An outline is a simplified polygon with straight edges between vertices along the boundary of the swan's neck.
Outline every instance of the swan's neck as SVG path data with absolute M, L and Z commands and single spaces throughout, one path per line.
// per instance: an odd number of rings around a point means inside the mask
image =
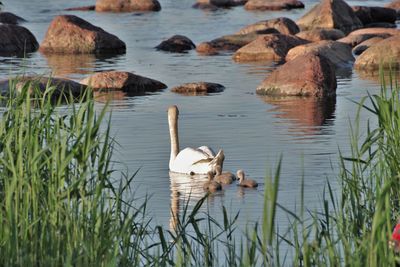
M 172 114 L 174 115 L 169 114 L 168 119 L 170 136 L 171 152 L 170 156 L 170 160 L 169 164 L 170 168 L 179 152 L 179 144 L 178 129 L 178 125 L 177 118 L 178 120 L 177 114 Z

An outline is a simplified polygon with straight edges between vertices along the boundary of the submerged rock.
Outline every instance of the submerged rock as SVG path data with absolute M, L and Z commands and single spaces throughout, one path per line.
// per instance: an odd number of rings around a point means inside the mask
M 192 49 L 196 48 L 195 44 L 188 38 L 185 36 L 179 35 L 175 35 L 170 38 L 160 43 L 159 45 L 155 47 L 157 50 L 161 50 L 165 51 L 172 52 L 182 53 Z
M 92 6 L 87 6 L 77 7 L 67 8 L 63 10 L 67 11 L 94 11 L 95 9 L 95 5 L 90 5 Z
M 288 18 L 284 17 L 278 17 L 280 18 L 271 19 L 260 21 L 250 25 L 246 26 L 239 30 L 236 34 L 242 34 L 257 33 L 262 34 L 271 33 L 273 32 L 265 32 L 271 29 L 276 29 L 279 33 L 284 34 L 292 35 L 297 33 L 300 31 L 299 28 L 296 23 L 292 20 Z
M 335 29 L 314 29 L 306 31 L 301 31 L 295 35 L 303 39 L 313 42 L 315 42 L 323 40 L 336 40 L 345 37 L 345 35 L 341 30 Z
M 73 15 L 62 15 L 54 18 L 48 29 L 43 42 L 40 47 L 40 51 L 46 53 L 68 53 L 75 54 L 94 53 L 98 54 L 105 53 L 116 54 L 121 53 L 125 53 L 126 49 L 125 43 L 115 36 L 105 31 L 101 28 L 97 27 L 78 17 Z
M 298 0 L 250 0 L 244 5 L 245 9 L 250 10 L 278 10 L 289 9 L 304 8 L 304 3 Z
M 108 71 L 106 72 L 100 72 L 90 76 L 80 81 L 80 83 L 88 86 L 95 91 L 103 89 L 106 90 L 120 90 L 126 92 L 130 95 L 137 95 L 142 94 L 148 92 L 153 92 L 164 89 L 168 86 L 163 83 L 153 79 L 137 75 L 129 72 L 115 71 Z
M 219 8 L 226 8 L 243 5 L 248 1 L 246 0 L 197 0 L 195 4 L 192 6 L 193 8 L 204 9 L 215 10 Z
M 11 24 L 16 25 L 22 22 L 26 22 L 26 20 L 21 17 L 18 16 L 10 12 L 0 12 L 0 23 L 7 24 Z
M 146 11 L 160 11 L 161 7 L 160 3 L 156 0 L 96 0 L 95 10 L 98 12 L 125 12 Z
M 365 25 L 373 23 L 379 23 L 381 22 L 394 24 L 396 20 L 397 15 L 395 10 L 391 8 L 380 7 L 358 6 L 357 6 L 352 7 L 352 8 L 356 15 L 363 24 Z
M 179 93 L 187 95 L 204 95 L 210 93 L 216 93 L 221 92 L 226 88 L 222 85 L 217 83 L 203 82 L 195 82 L 191 83 L 186 83 L 182 85 L 174 87 L 171 90 L 172 92 Z
M 256 90 L 257 94 L 276 96 L 302 96 L 325 97 L 330 97 L 335 95 L 337 85 L 336 80 L 335 71 L 330 61 L 322 56 L 318 56 L 313 54 L 305 54 L 307 55 L 302 55 L 286 63 L 275 70 L 268 76 Z
M 29 30 L 24 27 L 16 25 L 8 24 L 0 25 L 0 55 L 6 56 L 17 55 L 21 56 L 27 53 L 35 52 L 39 47 L 39 44 L 34 36 Z

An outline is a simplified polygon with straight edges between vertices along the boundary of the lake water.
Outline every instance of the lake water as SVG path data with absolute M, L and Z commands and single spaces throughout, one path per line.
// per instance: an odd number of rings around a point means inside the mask
M 200 56 L 194 51 L 184 54 L 157 52 L 153 47 L 174 34 L 186 35 L 197 44 L 238 30 L 243 26 L 262 20 L 283 16 L 296 20 L 317 2 L 305 1 L 306 9 L 280 12 L 249 12 L 240 7 L 214 12 L 208 12 L 192 9 L 193 0 L 161 0 L 162 12 L 140 14 L 128 13 L 64 12 L 64 8 L 94 4 L 94 1 L 80 0 L 8 0 L 4 0 L 4 10 L 16 13 L 29 21 L 22 25 L 31 30 L 40 44 L 53 17 L 60 14 L 75 14 L 117 36 L 127 44 L 127 54 L 100 59 L 89 55 L 69 56 L 45 56 L 37 52 L 23 58 L 0 58 L 0 78 L 22 73 L 51 74 L 79 80 L 91 73 L 106 70 L 129 71 L 159 80 L 167 84 L 169 88 L 156 94 L 136 97 L 117 97 L 112 103 L 112 130 L 119 144 L 115 157 L 131 173 L 141 168 L 133 182 L 136 189 L 136 197 L 143 198 L 147 195 L 152 196 L 147 207 L 155 223 L 169 227 L 171 207 L 181 207 L 192 189 L 193 199 L 199 198 L 203 193 L 200 183 L 183 177 L 170 177 L 168 167 L 170 148 L 166 108 L 175 103 L 180 109 L 179 133 L 181 147 L 207 145 L 217 150 L 223 148 L 226 156 L 224 169 L 234 171 L 241 168 L 262 185 L 256 190 L 243 189 L 234 185 L 228 186 L 220 193 L 209 197 L 208 207 L 214 217 L 221 218 L 221 206 L 225 205 L 231 213 L 242 212 L 237 223 L 243 227 L 246 223 L 256 221 L 262 216 L 263 184 L 266 174 L 273 171 L 281 154 L 283 159 L 279 196 L 279 203 L 292 210 L 299 203 L 301 179 L 304 174 L 305 181 L 305 201 L 309 209 L 318 208 L 327 179 L 335 185 L 338 159 L 338 147 L 345 154 L 349 152 L 349 122 L 354 119 L 358 107 L 351 101 L 358 101 L 369 92 L 377 93 L 380 88 L 376 80 L 366 78 L 351 69 L 344 69 L 337 73 L 338 84 L 336 100 L 332 102 L 323 103 L 310 99 L 289 98 L 278 100 L 269 99 L 255 95 L 255 89 L 275 66 L 266 63 L 250 64 L 236 64 L 231 59 L 231 54 L 215 56 Z M 184 96 L 170 92 L 171 87 L 192 81 L 206 81 L 220 83 L 226 87 L 225 92 L 204 96 Z M 352 5 L 385 5 L 384 1 L 348 1 Z M 286 223 L 286 215 L 279 211 L 278 220 L 283 227 Z M 364 127 L 369 115 L 364 112 L 361 118 Z M 97 104 L 99 109 L 104 105 L 101 101 Z

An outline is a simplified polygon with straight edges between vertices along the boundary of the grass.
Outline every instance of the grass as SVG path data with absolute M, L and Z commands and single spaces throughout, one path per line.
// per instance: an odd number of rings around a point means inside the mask
M 200 211 L 208 196 L 204 196 L 192 209 L 187 205 L 182 208 L 180 217 L 175 219 L 175 230 L 168 230 L 161 226 L 151 226 L 146 210 L 146 201 L 140 202 L 126 198 L 132 194 L 130 184 L 134 177 L 113 169 L 112 155 L 115 143 L 110 135 L 110 125 L 107 121 L 107 107 L 100 111 L 95 111 L 94 102 L 89 96 L 77 103 L 67 103 L 62 110 L 51 99 L 55 88 L 47 88 L 44 95 L 37 92 L 29 93 L 30 84 L 25 85 L 19 94 L 13 92 L 3 100 L 5 106 L 0 125 L 0 266 L 287 266 L 395 266 L 400 259 L 389 245 L 392 229 L 399 215 L 400 187 L 400 91 L 396 86 L 382 84 L 381 95 L 369 95 L 359 104 L 361 112 L 371 112 L 378 120 L 378 125 L 369 125 L 366 133 L 360 133 L 358 121 L 352 127 L 351 156 L 341 155 L 338 173 L 340 188 L 334 191 L 328 181 L 319 210 L 307 211 L 304 202 L 304 176 L 301 185 L 300 212 L 293 212 L 280 205 L 278 201 L 281 158 L 278 162 L 275 173 L 266 176 L 262 220 L 252 226 L 238 240 L 236 222 L 239 214 L 231 214 L 224 206 L 222 210 L 223 220 L 218 222 L 208 214 Z M 288 229 L 279 229 L 275 223 L 277 208 L 286 212 L 289 222 Z

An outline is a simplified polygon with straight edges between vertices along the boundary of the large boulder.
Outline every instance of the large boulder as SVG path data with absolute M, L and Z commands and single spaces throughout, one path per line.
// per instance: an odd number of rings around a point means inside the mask
M 296 46 L 301 45 L 308 43 L 307 41 L 295 36 L 280 34 L 269 34 L 260 36 L 252 42 L 236 51 L 236 52 L 233 56 L 234 60 L 239 62 L 250 61 L 271 60 L 275 60 L 279 61 L 284 59 L 288 51 L 292 48 Z
M 345 35 L 341 30 L 335 29 L 311 29 L 313 30 L 301 31 L 295 35 L 303 39 L 313 42 L 315 42 L 323 40 L 336 40 L 345 37 Z
M 40 51 L 46 53 L 59 53 L 82 54 L 86 53 L 105 54 L 125 53 L 126 49 L 125 43 L 115 36 L 105 31 L 101 28 L 97 27 L 78 17 L 73 15 L 62 15 L 54 18 L 48 29 L 43 42 L 40 47 Z
M 0 12 L 0 23 L 7 24 L 11 24 L 16 25 L 22 22 L 26 22 L 26 20 L 21 17 L 18 16 L 10 12 Z
M 34 36 L 29 30 L 24 27 L 16 25 L 6 24 L 2 24 L 4 25 L 0 25 L 0 55 L 6 56 L 15 55 L 23 55 L 26 53 L 34 52 L 39 48 L 39 44 Z
M 395 23 L 397 15 L 395 10 L 391 8 L 380 7 L 358 6 L 353 6 L 352 8 L 354 12 L 356 15 L 364 25 L 367 25 L 373 23 L 385 22 L 388 23 Z
M 143 94 L 147 92 L 153 92 L 164 89 L 167 87 L 165 84 L 156 80 L 134 74 L 129 72 L 115 71 L 108 71 L 104 72 L 100 72 L 90 76 L 80 81 L 80 83 L 88 86 L 95 91 L 101 90 L 110 91 L 117 90 L 121 91 L 126 92 L 130 95 L 136 95 Z
M 312 54 L 308 54 L 297 57 L 293 60 L 286 63 L 275 70 L 268 76 L 256 90 L 257 94 L 277 96 L 303 96 L 326 97 L 334 96 L 337 86 L 335 72 L 334 68 L 328 59 Z
M 400 18 L 400 0 L 393 0 L 393 1 L 385 5 L 385 7 L 394 9 L 395 11 L 396 9 L 397 17 Z
M 160 3 L 156 0 L 96 0 L 95 10 L 99 12 L 125 12 L 146 11 L 160 11 L 161 7 Z
M 352 54 L 352 47 L 346 44 L 335 41 L 329 41 L 323 40 L 325 41 L 321 41 L 298 46 L 293 48 L 287 53 L 286 60 L 289 61 L 294 59 L 300 56 L 311 53 L 320 56 L 322 56 L 327 59 L 337 67 L 346 67 L 355 60 Z
M 370 47 L 383 40 L 387 38 L 379 37 L 374 37 L 369 39 L 359 44 L 352 49 L 354 50 L 352 50 L 355 55 L 359 55 L 361 54 Z
M 216 93 L 221 92 L 226 88 L 222 85 L 217 83 L 203 82 L 195 82 L 191 83 L 186 83 L 182 85 L 174 87 L 171 90 L 172 92 L 179 93 L 186 95 L 205 95 L 209 93 Z
M 197 45 L 196 50 L 198 53 L 206 55 L 214 55 L 224 51 L 233 52 L 253 41 L 260 35 L 256 33 L 249 33 L 247 34 L 240 34 L 226 35 L 212 40 L 208 42 L 203 42 Z M 276 32 L 275 28 L 270 30 L 272 30 Z
M 355 68 L 360 69 L 377 69 L 381 67 L 384 68 L 394 68 L 399 69 L 400 65 L 400 35 L 395 35 L 377 43 L 366 50 L 356 59 L 355 64 Z
M 253 32 L 262 34 L 266 31 L 272 28 L 283 34 L 290 34 L 292 35 L 297 33 L 300 31 L 299 28 L 296 23 L 292 20 L 288 18 L 284 17 L 278 17 L 280 18 L 271 19 L 260 21 L 250 25 L 246 26 L 239 30 L 236 34 L 244 34 L 253 33 Z
M 343 38 L 336 40 L 350 45 L 353 47 L 367 40 L 368 39 L 375 37 L 379 37 L 386 38 L 391 36 L 400 34 L 400 32 L 398 29 L 382 28 L 364 28 L 351 32 L 350 34 Z
M 318 28 L 333 28 L 342 30 L 344 33 L 348 33 L 363 26 L 362 22 L 358 18 L 355 14 L 352 9 L 347 3 L 342 0 L 323 0 L 315 6 L 307 13 L 298 20 L 297 23 L 302 30 L 308 30 Z
M 197 0 L 195 4 L 192 6 L 193 8 L 204 9 L 209 9 L 214 10 L 218 8 L 227 8 L 236 6 L 243 5 L 248 1 L 246 0 Z
M 244 5 L 245 9 L 250 10 L 278 10 L 289 9 L 304 8 L 304 3 L 298 0 L 250 0 Z
M 160 44 L 155 47 L 157 50 L 161 50 L 171 52 L 183 53 L 189 50 L 196 48 L 195 44 L 188 38 L 185 36 L 179 35 L 175 35 L 170 38 L 161 42 Z

